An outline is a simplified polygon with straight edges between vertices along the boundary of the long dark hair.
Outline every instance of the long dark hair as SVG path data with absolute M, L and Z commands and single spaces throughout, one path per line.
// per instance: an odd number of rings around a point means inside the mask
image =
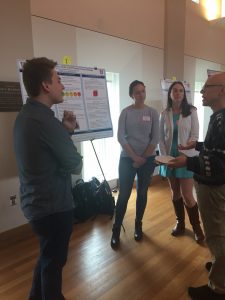
M 183 117 L 186 117 L 190 115 L 192 109 L 196 109 L 193 105 L 189 104 L 187 100 L 185 88 L 182 82 L 180 81 L 174 81 L 169 88 L 168 93 L 167 104 L 167 108 L 165 109 L 170 110 L 172 107 L 172 103 L 171 92 L 174 86 L 174 85 L 178 84 L 182 86 L 184 91 L 184 96 L 181 105 L 181 113 Z

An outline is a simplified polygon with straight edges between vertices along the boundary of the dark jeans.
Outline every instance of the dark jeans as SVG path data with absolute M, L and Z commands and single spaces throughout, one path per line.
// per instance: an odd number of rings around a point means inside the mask
M 34 233 L 38 236 L 40 247 L 40 254 L 34 271 L 32 287 L 30 293 L 29 300 L 60 300 L 64 299 L 61 291 L 62 283 L 62 271 L 67 259 L 69 240 L 72 232 L 73 224 L 73 211 L 65 211 L 67 212 L 57 213 L 35 221 L 30 222 Z
M 154 162 L 155 156 L 150 156 L 145 164 L 139 168 L 135 168 L 132 166 L 133 162 L 131 158 L 125 157 L 121 157 L 119 164 L 119 183 L 120 189 L 118 199 L 116 204 L 115 219 L 115 226 L 121 226 L 127 208 L 127 204 L 130 197 L 135 177 L 137 174 L 137 182 L 136 187 L 137 191 L 136 206 L 136 221 L 139 222 L 142 220 L 147 202 L 147 194 L 149 183 L 150 185 L 151 178 L 155 168 L 155 164 Z

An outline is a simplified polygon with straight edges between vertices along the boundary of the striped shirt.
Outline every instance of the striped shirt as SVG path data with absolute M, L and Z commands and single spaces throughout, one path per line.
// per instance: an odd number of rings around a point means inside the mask
M 187 168 L 195 173 L 194 179 L 200 183 L 211 185 L 221 185 L 225 184 L 225 108 L 212 114 L 209 124 L 208 129 L 205 140 L 202 147 L 199 157 L 191 157 L 187 158 Z

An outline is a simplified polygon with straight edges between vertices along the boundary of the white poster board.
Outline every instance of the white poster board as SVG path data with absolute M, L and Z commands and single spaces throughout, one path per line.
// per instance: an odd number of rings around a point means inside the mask
M 177 80 L 168 79 L 165 79 L 161 80 L 162 95 L 163 107 L 165 109 L 167 105 L 168 92 L 169 88 L 174 81 L 176 81 Z M 183 84 L 185 89 L 186 95 L 188 102 L 188 103 L 192 103 L 191 96 L 190 84 L 186 81 L 182 81 Z
M 76 129 L 72 138 L 75 142 L 89 140 L 104 138 L 113 136 L 113 131 L 110 113 L 106 79 L 106 74 L 104 69 L 82 67 L 69 65 L 59 65 L 55 66 L 58 73 L 65 88 L 64 91 L 63 102 L 52 107 L 56 117 L 60 120 L 62 120 L 64 110 L 73 111 L 76 116 L 76 119 L 80 127 Z M 22 96 L 24 105 L 26 103 L 28 96 L 25 89 L 22 78 L 23 65 L 26 60 L 18 60 L 17 63 Z

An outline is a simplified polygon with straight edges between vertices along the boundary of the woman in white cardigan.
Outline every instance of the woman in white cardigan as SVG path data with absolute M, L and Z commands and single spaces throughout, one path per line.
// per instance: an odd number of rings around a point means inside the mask
M 174 157 L 185 154 L 187 156 L 195 156 L 199 153 L 195 150 L 194 151 L 195 144 L 198 139 L 199 131 L 199 126 L 197 112 L 196 108 L 188 103 L 184 86 L 182 82 L 176 80 L 169 88 L 168 93 L 167 108 L 161 113 L 160 120 L 160 136 L 159 149 L 161 155 L 170 155 Z M 171 233 L 174 237 L 185 233 L 185 216 L 184 207 L 185 205 L 195 236 L 195 240 L 199 242 L 205 239 L 200 225 L 198 207 L 193 195 L 193 173 L 187 170 L 186 167 L 175 169 L 168 168 L 166 165 L 160 165 L 160 175 L 168 178 L 172 195 L 172 200 L 176 216 L 177 222 Z

